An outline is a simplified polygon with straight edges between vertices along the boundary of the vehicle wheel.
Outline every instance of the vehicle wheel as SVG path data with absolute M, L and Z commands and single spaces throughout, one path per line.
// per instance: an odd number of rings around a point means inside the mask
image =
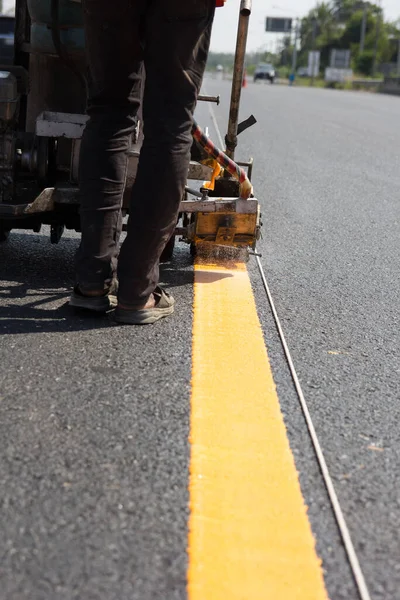
M 2 243 L 6 242 L 9 236 L 10 230 L 6 229 L 3 223 L 0 223 L 0 243 Z
M 271 84 L 274 84 L 274 78 L 271 78 L 270 81 Z
M 172 236 L 165 247 L 161 255 L 160 259 L 160 263 L 163 263 L 168 262 L 172 259 L 174 251 L 175 243 L 175 234 L 172 235 Z

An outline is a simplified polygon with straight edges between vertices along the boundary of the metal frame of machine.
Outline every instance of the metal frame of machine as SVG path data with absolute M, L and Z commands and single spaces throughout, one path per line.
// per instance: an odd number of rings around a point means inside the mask
M 14 65 L 0 68 L 0 241 L 5 241 L 10 230 L 21 228 L 39 231 L 43 223 L 51 226 L 51 243 L 59 242 L 65 227 L 80 231 L 78 176 L 80 142 L 87 118 L 83 109 L 86 102 L 85 87 L 82 83 L 83 57 L 67 51 L 60 36 L 64 31 L 59 22 L 59 3 L 73 2 L 75 11 L 78 0 L 48 0 L 52 48 L 40 52 L 31 41 L 32 18 L 29 10 L 34 0 L 16 0 L 15 56 Z M 224 171 L 211 185 L 205 185 L 199 192 L 188 187 L 180 206 L 180 221 L 169 246 L 171 255 L 176 234 L 194 247 L 203 242 L 219 246 L 254 248 L 260 233 L 260 217 L 259 204 L 255 198 L 241 199 L 241 184 Z M 254 117 L 239 125 L 238 121 L 249 19 L 251 12 L 251 0 L 241 1 L 228 130 L 226 138 L 226 155 L 234 161 L 238 134 L 255 122 Z M 191 161 L 187 180 L 208 181 L 212 178 L 213 162 L 199 159 L 197 151 L 197 160 Z M 123 207 L 127 212 L 128 198 L 136 173 L 140 149 L 136 147 L 130 151 L 127 183 Z M 57 78 L 72 90 L 68 99 L 58 89 Z M 251 178 L 252 164 L 251 160 L 239 165 L 248 169 L 246 177 Z M 199 100 L 219 103 L 219 97 L 200 96 Z

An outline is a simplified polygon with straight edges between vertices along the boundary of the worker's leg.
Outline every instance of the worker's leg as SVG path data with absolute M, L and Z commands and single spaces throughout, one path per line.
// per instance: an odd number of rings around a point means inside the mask
M 120 288 L 119 300 L 122 307 L 142 307 L 149 299 L 157 284 L 159 276 L 159 258 L 176 224 L 179 206 L 184 192 L 190 158 L 192 118 L 206 63 L 215 4 L 214 0 L 153 0 L 146 19 L 145 54 L 146 79 L 143 108 L 144 112 L 144 143 L 142 148 L 136 181 L 133 188 L 127 237 L 122 246 L 118 270 Z
M 127 165 L 127 154 L 135 124 L 135 117 L 139 106 L 142 57 L 141 30 L 144 23 L 146 0 L 137 0 L 130 2 L 123 0 L 84 0 L 84 17 L 89 75 L 89 90 L 88 113 L 90 117 L 83 136 L 81 149 L 79 182 L 80 186 L 82 239 L 77 256 L 77 281 L 80 291 L 89 294 L 108 290 L 115 273 L 119 234 L 121 230 L 121 205 L 125 184 Z

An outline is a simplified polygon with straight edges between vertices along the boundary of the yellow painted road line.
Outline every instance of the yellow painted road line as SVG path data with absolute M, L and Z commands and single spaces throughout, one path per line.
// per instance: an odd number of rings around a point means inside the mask
M 195 290 L 193 340 L 193 367 L 191 409 L 191 456 L 188 590 L 189 600 L 327 600 L 320 561 L 316 554 L 314 542 L 283 420 L 247 271 L 243 266 L 232 269 L 197 264 L 195 268 Z

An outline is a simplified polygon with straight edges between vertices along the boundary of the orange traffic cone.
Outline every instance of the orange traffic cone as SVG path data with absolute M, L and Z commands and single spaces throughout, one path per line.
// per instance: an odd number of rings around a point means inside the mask
M 248 87 L 247 86 L 247 74 L 245 69 L 244 72 L 242 86 L 244 88 Z

